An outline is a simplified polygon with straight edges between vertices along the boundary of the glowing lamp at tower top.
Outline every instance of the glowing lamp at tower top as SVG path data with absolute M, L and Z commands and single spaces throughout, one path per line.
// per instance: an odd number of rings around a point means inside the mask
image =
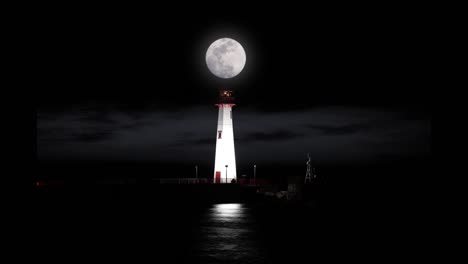
M 209 47 L 206 53 L 206 62 L 207 66 L 211 73 L 220 78 L 227 79 L 232 78 L 238 75 L 243 69 L 245 65 L 246 61 L 246 54 L 243 48 L 240 43 L 233 39 L 229 38 L 221 38 L 212 43 Z

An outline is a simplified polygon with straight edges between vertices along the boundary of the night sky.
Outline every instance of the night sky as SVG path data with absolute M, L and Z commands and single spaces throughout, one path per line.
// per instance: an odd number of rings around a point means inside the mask
M 262 11 L 222 14 L 211 9 L 205 12 L 180 12 L 173 10 L 160 10 L 143 14 L 103 12 L 69 13 L 65 12 L 46 18 L 39 35 L 43 87 L 36 92 L 37 134 L 37 161 L 44 168 L 55 168 L 63 163 L 82 168 L 126 166 L 130 170 L 145 167 L 152 177 L 173 175 L 177 171 L 193 178 L 193 165 L 199 164 L 201 176 L 212 177 L 215 152 L 217 116 L 216 99 L 220 88 L 234 89 L 237 105 L 233 111 L 238 176 L 250 173 L 253 163 L 270 172 L 280 168 L 292 168 L 296 174 L 305 174 L 305 162 L 308 151 L 315 166 L 387 166 L 375 164 L 403 164 L 428 160 L 431 155 L 431 122 L 430 95 L 421 81 L 423 74 L 419 66 L 427 61 L 427 50 L 420 38 L 426 21 L 415 19 L 411 12 L 389 12 L 379 9 L 374 12 L 277 7 Z M 211 74 L 205 64 L 206 49 L 215 39 L 229 37 L 241 42 L 247 54 L 247 62 L 243 71 L 234 79 L 222 80 Z

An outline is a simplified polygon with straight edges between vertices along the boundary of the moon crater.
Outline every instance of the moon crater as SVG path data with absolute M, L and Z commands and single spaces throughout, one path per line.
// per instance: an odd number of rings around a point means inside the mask
M 242 46 L 235 40 L 228 38 L 221 38 L 212 43 L 209 47 L 206 53 L 206 61 L 208 69 L 216 76 L 225 79 L 232 78 L 238 75 L 243 69 L 245 65 L 246 61 L 246 55 L 244 50 Z

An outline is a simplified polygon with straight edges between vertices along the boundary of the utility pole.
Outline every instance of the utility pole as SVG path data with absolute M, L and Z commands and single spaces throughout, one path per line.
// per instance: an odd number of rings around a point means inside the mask
M 228 165 L 225 165 L 226 169 L 226 184 L 227 182 L 227 171 Z
M 256 164 L 254 164 L 254 185 L 256 185 Z

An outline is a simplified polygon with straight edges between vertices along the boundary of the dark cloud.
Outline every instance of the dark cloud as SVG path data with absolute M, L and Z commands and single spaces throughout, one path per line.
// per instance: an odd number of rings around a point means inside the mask
M 194 145 L 211 145 L 215 143 L 216 141 L 216 139 L 214 138 L 203 138 L 199 139 L 196 139 L 183 141 L 182 144 L 185 144 L 189 146 Z
M 84 133 L 75 135 L 74 138 L 77 142 L 98 142 L 103 140 L 107 140 L 111 139 L 112 133 L 107 131 L 98 131 L 100 132 L 88 133 Z
M 430 154 L 431 131 L 430 117 L 421 114 L 409 113 L 407 117 L 404 111 L 397 109 L 384 111 L 380 109 L 348 107 L 319 107 L 302 111 L 274 112 L 259 112 L 253 108 L 234 108 L 234 132 L 236 140 L 236 155 L 240 166 L 256 161 L 283 163 L 303 161 L 305 153 L 310 153 L 315 162 L 363 162 L 388 157 L 418 157 Z M 123 160 L 138 160 L 163 162 L 196 161 L 209 164 L 213 162 L 216 140 L 217 110 L 212 106 L 189 107 L 183 111 L 165 111 L 159 110 L 133 113 L 116 109 L 107 111 L 102 115 L 98 109 L 79 108 L 57 113 L 43 112 L 37 115 L 37 142 L 38 158 L 42 160 L 56 159 Z
M 268 132 L 255 132 L 248 134 L 241 138 L 239 140 L 245 143 L 251 142 L 266 141 L 277 141 L 288 140 L 303 136 L 303 135 L 298 133 L 294 133 L 290 131 L 280 130 L 276 131 Z
M 353 124 L 341 126 L 320 126 L 312 124 L 308 124 L 307 127 L 311 129 L 317 130 L 324 134 L 331 135 L 337 135 L 352 134 L 364 131 L 369 129 L 373 127 L 369 124 Z
M 84 122 L 96 123 L 103 124 L 114 124 L 116 121 L 112 119 L 112 117 L 107 113 L 103 113 L 96 111 L 90 111 L 92 112 L 88 112 L 88 114 L 80 116 L 79 118 Z

